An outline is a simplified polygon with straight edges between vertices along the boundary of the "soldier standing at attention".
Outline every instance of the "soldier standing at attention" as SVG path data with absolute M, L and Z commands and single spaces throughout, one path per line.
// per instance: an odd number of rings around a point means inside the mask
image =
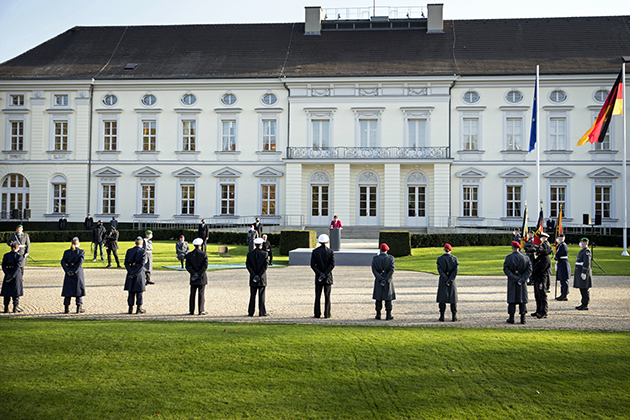
M 152 239 L 153 235 L 151 230 L 145 230 L 145 237 L 143 240 L 143 248 L 146 252 L 147 255 L 145 265 L 145 271 L 146 285 L 155 284 L 151 279 L 151 274 L 153 262 L 153 258 L 152 254 L 153 248 Z
M 127 273 L 124 289 L 128 291 L 128 298 L 129 314 L 133 313 L 134 300 L 137 307 L 136 314 L 142 314 L 146 312 L 142 307 L 143 303 L 143 293 L 146 289 L 145 280 L 145 266 L 147 257 L 146 252 L 142 247 L 143 243 L 143 238 L 137 237 L 135 241 L 135 247 L 128 249 L 126 253 L 124 263 Z
M 385 302 L 386 316 L 386 320 L 390 320 L 394 318 L 392 315 L 392 305 L 391 301 L 396 299 L 392 277 L 395 270 L 395 264 L 394 257 L 386 253 L 390 249 L 387 244 L 382 243 L 380 247 L 381 253 L 373 257 L 372 264 L 372 271 L 375 277 L 373 294 L 373 298 L 376 302 L 375 303 L 376 314 L 375 319 L 381 320 L 381 312 L 383 304 L 383 299 Z
M 571 270 L 568 258 L 568 248 L 565 242 L 565 235 L 560 233 L 556 239 L 558 243 L 554 259 L 557 261 L 556 266 L 556 280 L 560 281 L 561 289 L 561 294 L 555 299 L 559 301 L 568 301 L 567 295 L 569 294 L 569 288 L 568 281 L 571 275 Z
M 194 315 L 195 311 L 195 303 L 196 295 L 198 295 L 198 305 L 199 315 L 206 315 L 205 306 L 205 287 L 207 284 L 207 276 L 206 271 L 208 267 L 208 258 L 206 253 L 201 249 L 203 245 L 203 239 L 197 238 L 192 241 L 195 248 L 192 252 L 186 254 L 185 259 L 186 269 L 190 275 L 190 287 L 189 310 L 189 315 Z
M 24 274 L 24 269 L 27 265 L 27 259 L 30 253 L 30 238 L 28 234 L 23 231 L 23 227 L 21 224 L 16 227 L 16 232 L 12 233 L 9 239 L 8 244 L 10 247 L 13 242 L 17 242 L 19 247 L 18 250 L 18 255 L 22 256 L 20 268 L 21 268 L 21 280 Z
M 108 264 L 105 268 L 111 268 L 111 256 L 113 252 L 113 254 L 118 268 L 122 267 L 119 262 L 119 258 L 117 252 L 119 248 L 118 243 L 119 233 L 114 226 L 110 226 L 110 230 L 105 238 L 105 244 L 107 255 Z
M 209 237 L 209 227 L 206 223 L 205 219 L 201 219 L 201 222 L 198 228 L 198 233 L 197 237 L 201 238 L 203 241 L 203 245 L 202 250 L 207 253 L 207 241 Z
M 552 253 L 552 249 L 547 240 L 549 236 L 547 233 L 541 232 L 541 244 L 535 247 L 537 256 L 532 267 L 532 276 L 531 276 L 534 288 L 534 294 L 536 302 L 536 311 L 530 315 L 539 318 L 547 318 L 548 307 L 547 296 L 547 291 L 551 270 L 551 260 L 549 255 Z
M 16 313 L 24 311 L 19 306 L 19 302 L 20 298 L 23 294 L 22 269 L 22 261 L 24 257 L 19 252 L 19 243 L 15 241 L 10 243 L 11 249 L 8 253 L 4 254 L 2 264 L 2 268 L 4 276 L 0 292 L 0 296 L 4 296 L 4 313 L 8 313 L 10 300 L 13 299 L 13 312 Z
M 84 228 L 89 231 L 92 230 L 93 226 L 93 219 L 91 216 L 91 214 L 88 214 L 84 221 Z
M 253 317 L 255 310 L 256 293 L 258 294 L 259 306 L 259 316 L 268 316 L 265 304 L 265 293 L 267 282 L 267 278 L 266 273 L 268 265 L 267 258 L 267 252 L 261 248 L 265 241 L 261 238 L 254 239 L 255 248 L 247 254 L 246 266 L 250 276 L 249 282 L 250 290 L 250 297 L 248 309 L 248 316 Z
M 315 293 L 314 318 L 321 318 L 321 295 L 323 290 L 325 299 L 324 310 L 324 318 L 331 318 L 331 302 L 330 297 L 333 280 L 332 270 L 335 268 L 335 262 L 334 251 L 326 246 L 329 240 L 328 234 L 321 234 L 318 239 L 320 246 L 314 249 L 312 252 L 310 265 L 315 274 Z
M 79 237 L 72 238 L 71 247 L 65 251 L 61 260 L 61 265 L 65 273 L 62 291 L 62 295 L 64 298 L 64 313 L 69 313 L 69 307 L 71 302 L 71 298 L 75 297 L 77 308 L 75 313 L 83 313 L 86 311 L 82 308 L 83 302 L 82 297 L 86 295 L 85 290 L 85 282 L 83 269 L 82 265 L 84 261 L 85 251 L 80 248 Z
M 458 271 L 458 260 L 455 256 L 451 255 L 452 247 L 449 243 L 444 245 L 444 254 L 437 259 L 437 267 L 439 275 L 439 281 L 436 301 L 438 302 L 440 314 L 439 321 L 444 323 L 444 316 L 446 308 L 446 304 L 450 302 L 450 307 L 452 315 L 452 321 L 457 322 L 457 288 L 455 281 Z
M 179 240 L 176 244 L 176 252 L 177 258 L 181 263 L 181 267 L 184 268 L 185 260 L 186 256 L 190 251 L 189 246 L 185 239 L 184 235 L 180 235 Z M 197 238 L 202 240 L 202 248 L 203 246 L 203 239 L 201 238 Z M 194 240 L 193 243 L 194 245 Z
M 514 319 L 516 304 L 519 304 L 519 312 L 521 316 L 521 324 L 525 324 L 525 318 L 527 311 L 526 305 L 528 301 L 527 292 L 527 280 L 530 276 L 532 269 L 531 264 L 528 258 L 520 252 L 520 242 L 512 241 L 512 253 L 506 256 L 504 263 L 504 272 L 507 277 L 507 293 L 508 311 L 509 317 L 506 323 L 514 324 Z
M 578 310 L 588 310 L 588 305 L 590 301 L 590 294 L 589 290 L 592 286 L 592 271 L 591 260 L 592 258 L 591 253 L 588 247 L 589 241 L 586 237 L 580 240 L 580 245 L 581 249 L 578 254 L 576 260 L 576 265 L 574 273 L 574 282 L 573 287 L 579 289 L 581 294 L 581 304 L 575 308 Z

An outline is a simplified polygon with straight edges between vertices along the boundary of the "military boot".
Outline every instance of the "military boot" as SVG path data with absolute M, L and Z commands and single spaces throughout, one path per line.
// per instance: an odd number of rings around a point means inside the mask
M 76 313 L 84 313 L 85 311 L 82 307 L 82 305 L 77 305 Z
M 509 314 L 509 317 L 506 322 L 512 324 L 514 324 L 515 320 L 514 322 L 514 314 Z
M 526 322 L 526 314 L 524 313 L 520 315 L 521 320 L 520 321 L 521 324 L 525 324 Z
M 9 313 L 9 305 L 4 305 L 4 313 Z
M 456 313 L 457 312 L 452 312 L 452 322 L 457 322 L 458 320 Z
M 21 308 L 16 304 L 14 304 L 13 311 L 15 313 L 23 312 L 23 309 Z
M 142 314 L 146 313 L 146 310 L 142 309 L 142 305 L 138 305 L 137 307 L 136 314 Z
M 445 318 L 444 320 L 444 311 L 440 311 L 440 316 L 438 320 L 438 321 L 443 322 L 444 322 Z
M 133 306 L 129 306 L 128 314 L 129 312 L 129 314 L 133 314 Z
M 376 314 L 375 319 L 380 320 L 381 318 L 381 311 L 376 311 Z
M 69 305 L 64 305 L 64 313 L 67 314 L 69 313 Z
M 387 311 L 386 314 L 386 320 L 390 320 L 394 319 L 393 314 L 392 316 L 391 311 Z

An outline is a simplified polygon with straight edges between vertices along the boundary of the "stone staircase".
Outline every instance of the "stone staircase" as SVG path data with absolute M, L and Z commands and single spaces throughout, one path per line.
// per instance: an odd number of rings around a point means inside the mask
M 392 227 L 370 226 L 349 226 L 343 228 L 342 235 L 342 241 L 345 239 L 371 239 L 377 241 L 379 237 L 379 233 L 382 231 L 408 231 L 412 233 L 427 233 L 427 228 L 399 227 L 394 228 Z M 329 228 L 324 226 L 306 226 L 305 230 L 315 230 L 318 236 L 323 233 L 329 234 Z

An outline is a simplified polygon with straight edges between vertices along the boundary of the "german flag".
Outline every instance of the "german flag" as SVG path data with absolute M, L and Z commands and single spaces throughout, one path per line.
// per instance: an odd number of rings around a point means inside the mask
M 622 73 L 620 73 L 596 119 L 591 127 L 579 140 L 577 144 L 579 147 L 587 142 L 594 143 L 603 141 L 611 121 L 612 115 L 623 115 L 623 88 Z
M 556 239 L 560 234 L 563 234 L 562 221 L 562 215 L 563 211 L 562 210 L 562 206 L 560 206 L 558 218 L 556 226 L 556 230 L 555 235 Z M 554 241 L 554 250 L 556 250 L 558 245 L 558 241 Z

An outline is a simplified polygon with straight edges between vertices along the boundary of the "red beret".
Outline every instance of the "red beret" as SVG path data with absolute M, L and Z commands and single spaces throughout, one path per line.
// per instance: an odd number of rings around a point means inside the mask
M 390 250 L 389 246 L 385 243 L 382 243 L 380 246 L 380 250 L 382 251 L 386 251 Z
M 444 249 L 450 251 L 452 251 L 452 246 L 450 244 L 446 243 L 444 246 Z
M 516 241 L 512 241 L 512 247 L 514 247 L 520 249 L 521 247 L 520 243 Z

